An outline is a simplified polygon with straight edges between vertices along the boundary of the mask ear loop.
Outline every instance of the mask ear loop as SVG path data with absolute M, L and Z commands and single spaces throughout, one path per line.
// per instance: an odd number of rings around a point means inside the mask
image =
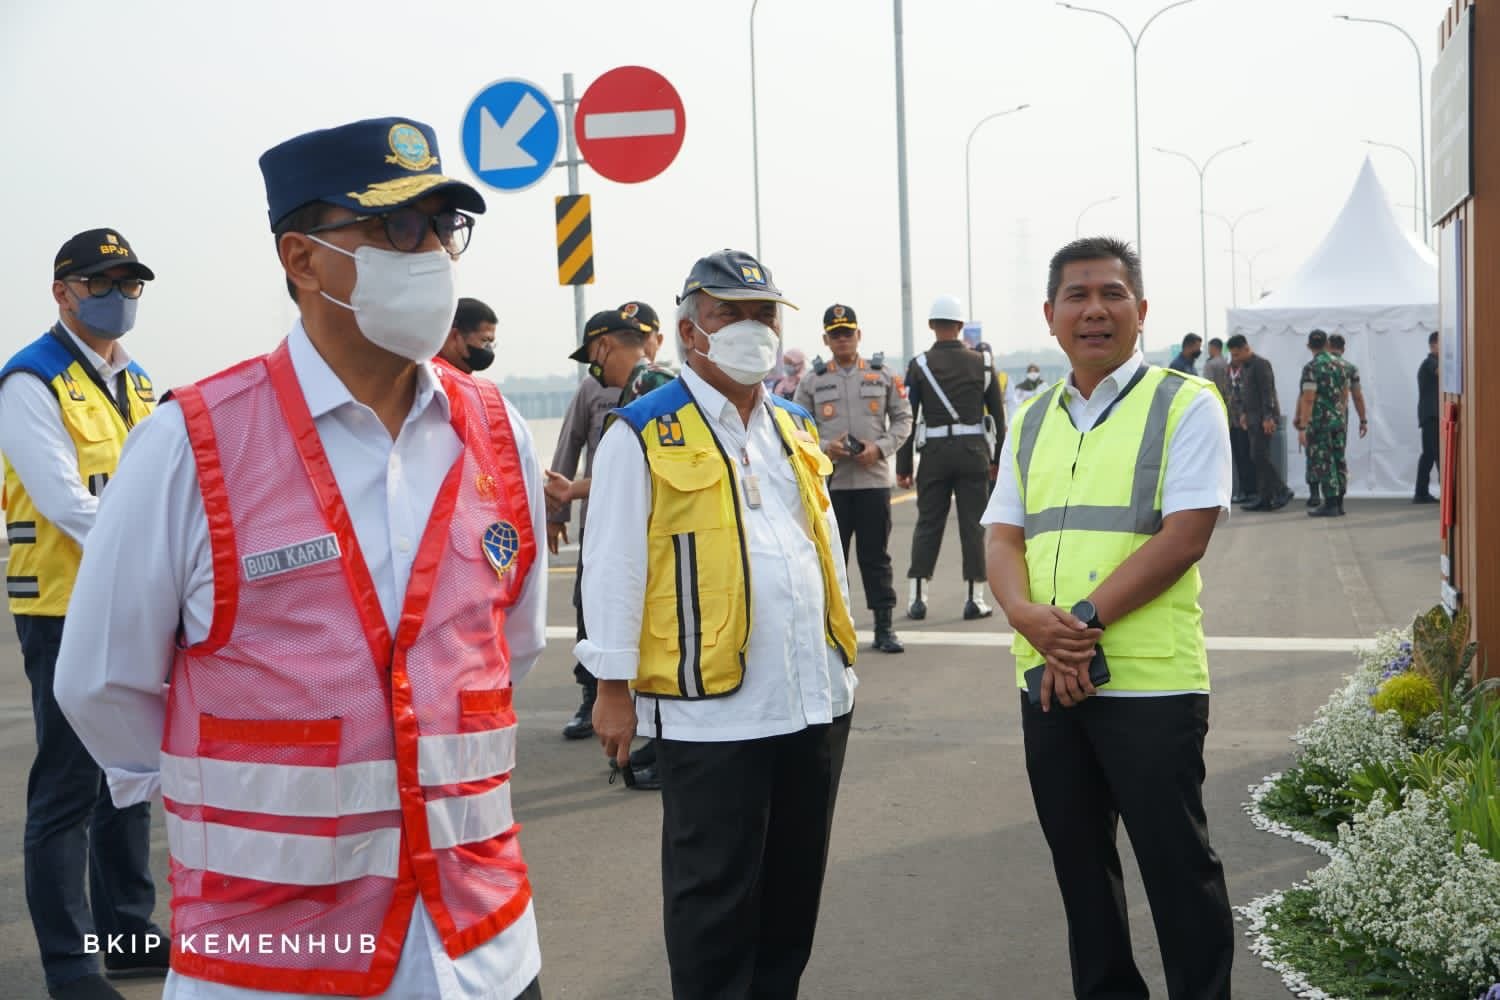
M 308 239 L 324 247 L 354 259 L 359 260 L 356 254 L 336 245 L 330 243 L 312 234 L 303 234 Z M 355 313 L 359 312 L 353 305 L 334 298 L 320 288 L 319 293 L 325 299 L 350 311 Z

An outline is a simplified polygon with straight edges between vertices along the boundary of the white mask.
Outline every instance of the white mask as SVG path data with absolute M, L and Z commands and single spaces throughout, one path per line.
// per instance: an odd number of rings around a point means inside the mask
M 711 335 L 694 321 L 694 326 L 710 340 L 708 353 L 699 352 L 737 382 L 750 387 L 761 382 L 774 370 L 780 338 L 774 329 L 758 320 L 746 319 L 727 325 Z
M 458 301 L 451 256 L 444 251 L 408 253 L 361 245 L 354 253 L 309 235 L 316 243 L 355 259 L 356 282 L 348 304 L 319 291 L 325 299 L 354 312 L 359 329 L 369 341 L 397 355 L 418 363 L 431 360 L 443 346 L 451 327 Z

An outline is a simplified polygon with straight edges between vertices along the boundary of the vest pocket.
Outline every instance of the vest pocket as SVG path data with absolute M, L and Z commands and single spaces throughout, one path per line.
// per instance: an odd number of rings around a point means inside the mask
M 645 610 L 648 627 L 653 637 L 663 642 L 669 653 L 679 654 L 686 648 L 689 652 L 716 645 L 728 619 L 729 605 L 728 595 L 698 591 L 682 593 L 673 598 L 653 600 L 647 603 Z
M 69 424 L 83 440 L 94 442 L 112 441 L 116 435 L 116 426 L 113 419 L 109 413 L 97 406 L 82 405 L 65 408 L 64 412 L 65 418 Z
M 655 535 L 673 535 L 724 527 L 732 516 L 726 509 L 723 491 L 726 469 L 722 458 L 715 450 L 680 451 L 676 449 L 651 450 L 648 456 L 656 490 L 649 533 Z

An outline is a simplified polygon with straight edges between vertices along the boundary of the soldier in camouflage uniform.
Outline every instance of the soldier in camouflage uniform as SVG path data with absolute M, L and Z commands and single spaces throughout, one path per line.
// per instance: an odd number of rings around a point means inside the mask
M 1347 483 L 1347 466 L 1345 458 L 1347 423 L 1343 406 L 1348 387 L 1348 371 L 1343 362 L 1328 351 L 1328 338 L 1324 331 L 1315 329 L 1309 334 L 1308 347 L 1315 357 L 1303 369 L 1296 427 L 1308 457 L 1308 479 L 1320 483 L 1323 493 L 1323 504 L 1309 512 L 1309 516 L 1325 517 L 1344 515 L 1343 501 Z

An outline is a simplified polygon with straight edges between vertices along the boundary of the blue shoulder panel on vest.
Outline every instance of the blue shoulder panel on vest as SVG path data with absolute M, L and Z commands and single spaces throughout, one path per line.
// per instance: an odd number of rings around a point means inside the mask
M 624 420 L 639 434 L 650 422 L 663 415 L 673 412 L 693 402 L 683 379 L 678 379 L 640 397 L 626 406 L 612 410 L 610 414 Z
M 65 347 L 48 332 L 39 337 L 12 357 L 0 371 L 0 382 L 16 372 L 28 372 L 49 383 L 71 365 L 74 359 Z
M 128 370 L 137 375 L 149 379 L 149 375 L 139 364 L 132 360 L 128 365 Z
M 801 418 L 805 422 L 811 422 L 813 418 L 811 413 L 799 404 L 774 394 L 768 394 L 768 397 L 775 406 L 786 410 L 794 416 Z

